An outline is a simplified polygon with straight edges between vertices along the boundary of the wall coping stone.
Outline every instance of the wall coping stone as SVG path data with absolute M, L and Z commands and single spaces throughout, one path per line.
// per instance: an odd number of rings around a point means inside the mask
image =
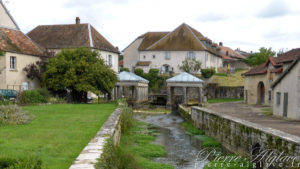
M 110 116 L 106 122 L 103 125 L 96 135 L 87 145 L 82 151 L 73 163 L 69 169 L 95 169 L 94 165 L 97 163 L 103 152 L 103 148 L 106 143 L 106 140 L 115 134 L 116 131 L 119 124 L 120 116 L 120 112 L 121 112 L 119 108 L 117 108 Z
M 274 136 L 276 136 L 282 139 L 298 144 L 300 144 L 300 137 L 290 134 L 284 132 L 273 128 L 267 127 L 265 127 L 259 124 L 254 123 L 244 120 L 231 116 L 222 114 L 222 113 L 215 112 L 209 109 L 204 108 L 196 106 L 192 106 L 194 107 L 191 107 L 191 112 L 193 112 L 193 109 L 199 110 L 204 112 L 218 116 L 231 121 L 256 129 Z

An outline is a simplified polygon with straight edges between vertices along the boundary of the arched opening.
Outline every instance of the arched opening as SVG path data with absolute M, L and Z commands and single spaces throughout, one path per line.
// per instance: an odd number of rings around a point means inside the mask
M 265 87 L 263 82 L 259 82 L 257 89 L 257 104 L 262 105 L 266 104 L 265 103 Z

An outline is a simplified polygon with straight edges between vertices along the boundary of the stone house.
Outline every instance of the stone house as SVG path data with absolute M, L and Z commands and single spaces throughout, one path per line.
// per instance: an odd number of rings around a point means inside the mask
M 300 48 L 298 48 L 289 51 L 274 58 L 269 58 L 265 63 L 254 68 L 242 75 L 245 77 L 244 96 L 245 103 L 250 104 L 268 105 L 271 106 L 273 102 L 273 92 L 271 88 L 271 84 L 279 77 L 282 72 L 286 70 L 289 65 L 295 60 L 298 55 L 300 55 Z
M 273 114 L 276 116 L 280 116 L 289 118 L 294 119 L 300 119 L 300 55 L 299 55 L 296 60 L 293 61 L 277 79 L 271 86 L 274 92 L 273 110 Z
M 146 73 L 152 68 L 159 69 L 161 73 L 167 73 L 171 71 L 175 73 L 179 73 L 181 72 L 178 67 L 186 58 L 195 58 L 201 61 L 202 65 L 202 68 L 213 68 L 222 67 L 223 61 L 221 55 L 218 53 L 217 48 L 218 45 L 214 43 L 209 39 L 205 37 L 199 32 L 195 29 L 184 23 L 171 32 L 148 32 L 140 36 L 135 40 L 127 47 L 123 50 L 124 60 L 124 67 L 129 68 L 130 71 L 134 71 L 135 68 L 142 68 Z
M 40 60 L 44 55 L 44 49 L 39 46 L 31 40 L 31 39 L 21 32 L 18 26 L 2 2 L 0 0 L 0 50 L 5 52 L 4 56 L 0 56 L 0 89 L 13 89 L 18 91 L 32 89 L 41 87 L 39 81 L 35 79 L 33 80 L 27 78 L 26 74 L 23 70 L 28 64 L 35 63 Z
M 119 51 L 117 47 L 115 47 L 98 32 L 93 26 L 88 23 L 81 24 L 78 16 L 75 24 L 63 25 L 42 25 L 38 26 L 32 30 L 27 34 L 31 39 L 48 50 L 49 52 L 53 52 L 57 53 L 63 49 L 70 48 L 77 48 L 84 47 L 93 49 L 98 51 L 101 57 L 107 64 L 111 65 L 112 69 L 117 73 L 119 69 L 119 63 L 118 59 Z

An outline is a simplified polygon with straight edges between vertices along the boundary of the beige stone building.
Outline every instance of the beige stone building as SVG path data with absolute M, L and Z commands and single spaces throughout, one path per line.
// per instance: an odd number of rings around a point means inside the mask
M 111 68 L 117 73 L 119 69 L 119 60 L 118 62 L 119 51 L 117 47 L 115 47 L 96 30 L 93 26 L 88 23 L 81 24 L 79 19 L 77 16 L 75 24 L 63 25 L 42 25 L 38 26 L 32 30 L 27 34 L 31 39 L 48 50 L 49 52 L 53 52 L 57 53 L 63 49 L 70 48 L 76 48 L 85 47 L 93 49 L 99 52 L 99 58 L 103 58 L 107 65 L 111 65 Z
M 18 91 L 23 90 L 27 90 L 41 87 L 37 80 L 28 79 L 25 72 L 23 70 L 28 64 L 35 63 L 41 60 L 41 58 L 44 54 L 44 49 L 40 47 L 36 44 L 29 38 L 20 31 L 16 23 L 5 7 L 1 0 L 0 3 L 0 51 L 4 51 L 6 53 L 2 56 L 0 56 L 0 89 L 13 89 Z
M 286 69 L 277 79 L 271 86 L 274 92 L 273 111 L 273 115 L 278 116 L 285 117 L 293 119 L 300 119 L 300 55 L 299 55 L 296 60 L 289 65 Z
M 300 48 L 298 48 L 289 51 L 274 58 L 269 58 L 266 63 L 265 63 L 254 68 L 242 75 L 245 77 L 244 96 L 245 103 L 250 104 L 266 105 L 271 106 L 273 102 L 273 99 L 274 93 L 271 88 L 271 84 L 279 77 L 282 72 L 286 70 L 291 63 L 296 59 L 299 54 L 300 56 Z
M 218 54 L 217 47 L 218 45 L 214 43 L 209 39 L 205 37 L 199 32 L 195 29 L 184 23 L 171 32 L 148 32 L 140 36 L 135 40 L 126 48 L 123 50 L 124 60 L 124 67 L 132 71 L 136 68 L 142 68 L 146 73 L 152 68 L 159 69 L 161 73 L 167 73 L 170 71 L 177 73 L 181 72 L 178 67 L 186 58 L 195 58 L 201 61 L 202 65 L 202 68 L 213 68 L 222 67 L 223 61 L 219 52 Z

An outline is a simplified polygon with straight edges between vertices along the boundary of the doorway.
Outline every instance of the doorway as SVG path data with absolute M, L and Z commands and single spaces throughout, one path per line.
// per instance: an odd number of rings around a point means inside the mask
M 257 95 L 257 104 L 262 105 L 266 104 L 265 103 L 265 87 L 263 82 L 259 82 L 258 87 L 258 88 L 257 92 L 258 90 Z

